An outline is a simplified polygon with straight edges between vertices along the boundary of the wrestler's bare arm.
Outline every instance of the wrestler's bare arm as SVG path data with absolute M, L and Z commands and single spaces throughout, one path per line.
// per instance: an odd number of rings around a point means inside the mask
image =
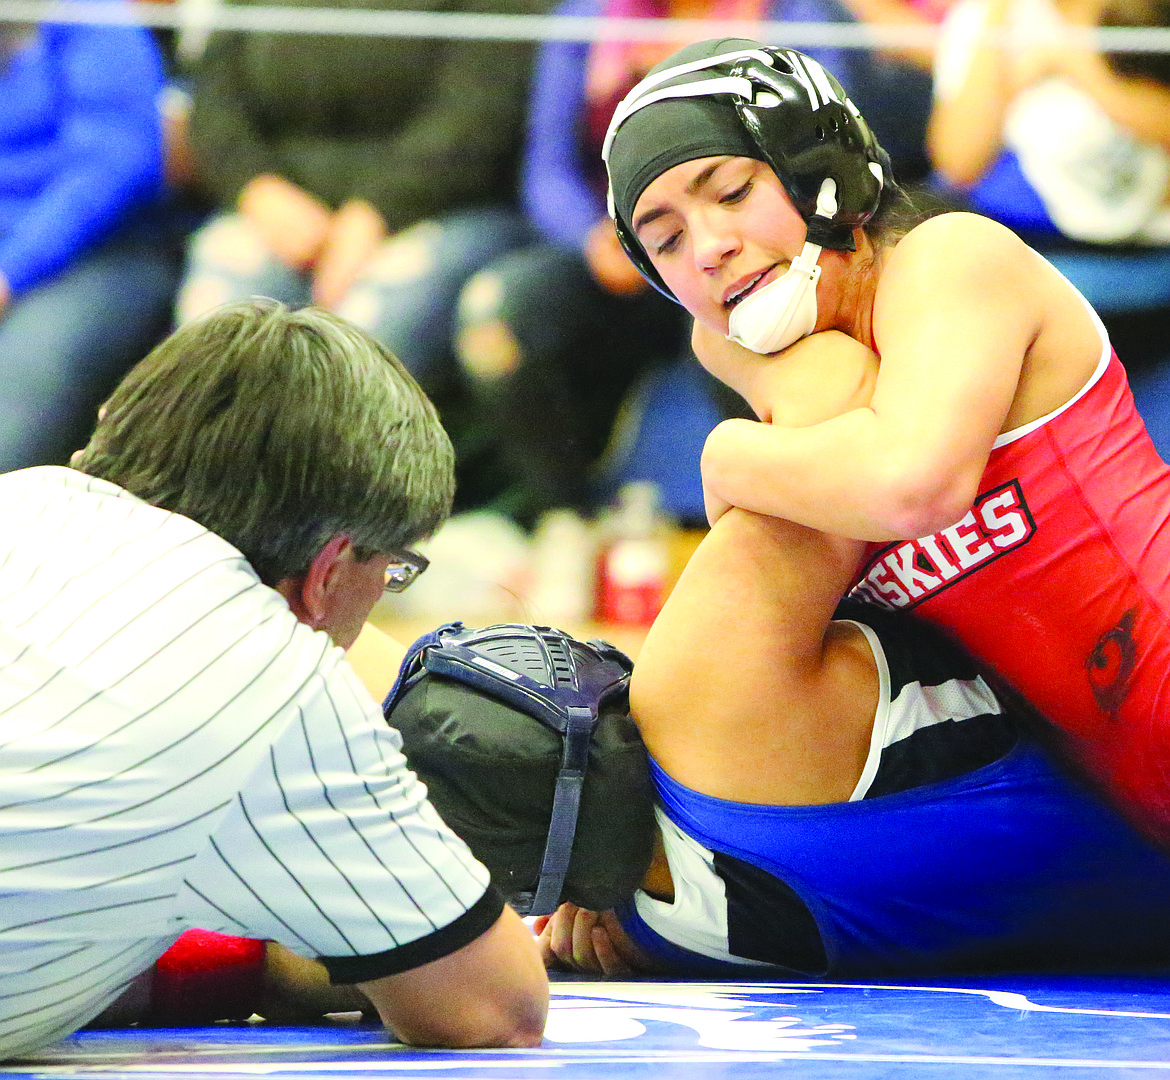
M 1083 304 L 1067 284 L 1005 228 L 971 214 L 948 214 L 920 224 L 889 254 L 878 285 L 873 317 L 873 338 L 881 359 L 869 407 L 853 409 L 833 419 L 797 429 L 733 419 L 718 425 L 707 440 L 702 461 L 704 482 L 716 497 L 733 506 L 798 522 L 820 530 L 871 541 L 924 535 L 955 522 L 971 503 L 994 441 L 1012 411 L 1023 368 L 1038 340 L 1074 309 L 1086 319 L 1076 360 L 1093 368 L 1093 332 Z M 1067 399 L 1063 385 L 1055 385 L 1055 406 Z

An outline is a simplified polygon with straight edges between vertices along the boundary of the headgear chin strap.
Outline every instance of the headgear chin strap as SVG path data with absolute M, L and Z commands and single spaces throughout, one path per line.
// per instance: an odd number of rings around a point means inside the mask
M 786 348 L 813 331 L 817 317 L 816 287 L 822 272 L 818 262 L 823 246 L 806 239 L 802 249 L 785 274 L 749 295 L 732 310 L 727 337 L 754 352 L 765 354 L 776 352 Z M 818 218 L 831 219 L 838 209 L 835 197 L 836 184 L 832 178 L 825 178 L 818 198 L 816 215 L 810 223 L 809 234 L 814 232 L 812 225 Z

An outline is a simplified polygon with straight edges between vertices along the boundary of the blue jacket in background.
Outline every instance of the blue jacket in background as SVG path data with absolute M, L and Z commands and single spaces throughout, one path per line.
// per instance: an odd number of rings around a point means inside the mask
M 152 36 L 144 27 L 43 24 L 6 59 L 0 56 L 0 271 L 15 296 L 65 268 L 82 250 L 112 234 L 132 210 L 151 200 L 161 190 L 163 158 L 158 96 L 163 84 L 163 60 Z

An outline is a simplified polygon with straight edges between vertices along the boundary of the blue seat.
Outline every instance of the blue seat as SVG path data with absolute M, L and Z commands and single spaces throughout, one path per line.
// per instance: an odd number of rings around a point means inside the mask
M 705 524 L 699 459 L 707 435 L 722 417 L 710 391 L 710 380 L 695 360 L 682 360 L 650 370 L 631 390 L 624 403 L 599 472 L 599 497 L 604 501 L 612 499 L 622 484 L 632 480 L 653 480 L 661 490 L 664 508 L 680 523 L 693 526 Z
M 1098 313 L 1104 317 L 1118 314 L 1164 309 L 1170 314 L 1170 247 L 1095 250 L 1082 247 L 1054 246 L 1050 248 L 1040 247 L 1041 253 L 1076 286 Z

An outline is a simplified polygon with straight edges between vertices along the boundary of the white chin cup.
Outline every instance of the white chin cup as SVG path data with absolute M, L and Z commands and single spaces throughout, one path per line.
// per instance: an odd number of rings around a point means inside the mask
M 750 295 L 734 307 L 730 316 L 728 338 L 757 353 L 766 354 L 782 350 L 813 331 L 817 316 L 816 286 L 822 270 L 817 263 L 821 250 L 821 246 L 807 243 L 785 274 Z

